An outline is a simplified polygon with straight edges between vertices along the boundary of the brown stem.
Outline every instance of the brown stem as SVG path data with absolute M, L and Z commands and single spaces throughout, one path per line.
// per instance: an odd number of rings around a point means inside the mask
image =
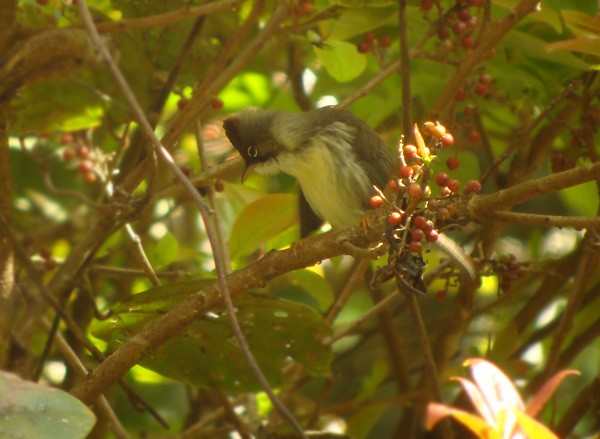
M 95 24 L 98 31 L 102 33 L 123 31 L 151 27 L 158 27 L 199 16 L 207 15 L 232 9 L 235 6 L 241 2 L 241 0 L 218 0 L 209 3 L 196 6 L 187 5 L 181 8 L 162 14 L 128 20 L 124 20 L 113 22 L 106 22 Z
M 9 156 L 9 136 L 8 109 L 6 104 L 0 104 L 0 213 L 7 221 L 0 225 L 0 267 L 0 368 L 4 368 L 7 364 L 10 344 L 11 321 L 13 317 L 14 297 L 15 292 L 14 285 L 14 250 L 10 242 L 10 228 L 12 224 L 13 211 L 12 202 L 13 187 Z

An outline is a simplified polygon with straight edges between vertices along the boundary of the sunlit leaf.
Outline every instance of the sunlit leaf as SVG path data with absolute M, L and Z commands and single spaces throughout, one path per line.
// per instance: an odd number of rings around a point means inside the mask
M 364 70 L 367 63 L 365 55 L 358 53 L 355 45 L 343 41 L 327 40 L 322 48 L 314 44 L 314 50 L 317 56 L 329 74 L 335 79 L 340 82 L 347 82 L 352 80 L 359 76 Z
M 20 438 L 35 439 L 56 438 L 67 439 L 83 439 L 90 432 L 96 421 L 94 414 L 81 402 L 64 391 L 23 380 L 17 376 L 0 370 L 0 437 L 8 439 L 16 439 Z
M 269 239 L 284 231 L 298 222 L 297 196 L 290 194 L 272 194 L 263 197 L 247 205 L 237 218 L 232 230 L 229 242 L 231 254 L 235 258 L 255 251 Z

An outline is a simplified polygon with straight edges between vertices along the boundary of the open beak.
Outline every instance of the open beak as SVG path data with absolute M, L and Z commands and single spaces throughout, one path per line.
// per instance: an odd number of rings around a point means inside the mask
M 249 176 L 253 171 L 255 167 L 255 165 L 253 164 L 246 164 L 241 178 L 241 182 L 244 183 Z

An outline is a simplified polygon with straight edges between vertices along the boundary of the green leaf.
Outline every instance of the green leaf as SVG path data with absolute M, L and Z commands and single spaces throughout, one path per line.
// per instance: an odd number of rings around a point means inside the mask
M 32 382 L 25 381 L 10 373 L 0 371 L 0 437 L 7 439 L 16 438 L 38 439 L 51 438 L 72 439 L 85 438 L 95 423 L 96 419 L 93 413 L 81 402 L 67 393 L 58 389 L 46 387 Z
M 179 243 L 177 239 L 174 235 L 170 233 L 166 233 L 163 237 L 160 238 L 156 245 L 154 249 L 153 256 L 152 260 L 155 265 L 160 266 L 165 266 L 179 259 Z
M 230 250 L 233 259 L 254 251 L 268 240 L 283 232 L 290 227 L 298 222 L 297 203 L 297 196 L 289 194 L 272 194 L 261 198 L 247 205 L 237 218 L 233 226 L 230 238 Z
M 589 182 L 575 186 L 559 191 L 558 194 L 565 204 L 577 215 L 590 216 L 590 217 L 595 216 L 598 208 L 597 186 L 595 182 Z
M 323 48 L 314 45 L 313 47 L 317 56 L 329 74 L 335 79 L 340 82 L 348 82 L 356 78 L 365 70 L 367 63 L 365 55 L 358 53 L 355 45 L 343 41 L 327 40 Z
M 314 271 L 310 267 L 302 270 L 296 270 L 287 274 L 286 276 L 292 284 L 298 286 L 316 300 L 321 311 L 325 311 L 333 304 L 334 298 L 334 294 L 330 284 L 324 277 Z
M 322 316 L 307 306 L 265 295 L 247 294 L 234 300 L 239 322 L 255 357 L 272 386 L 279 386 L 283 380 L 283 369 L 290 364 L 301 363 L 310 375 L 328 375 L 331 358 L 331 348 L 322 344 L 322 340 L 331 334 L 330 326 Z M 231 392 L 252 392 L 261 388 L 249 367 L 232 332 L 230 323 L 224 311 L 210 312 L 187 327 L 183 333 L 169 340 L 144 360 L 141 365 L 165 376 L 203 387 L 219 388 Z M 95 324 L 94 335 L 100 339 L 121 344 L 138 332 L 149 322 L 164 313 L 170 304 L 180 301 L 182 296 L 198 291 L 205 281 L 193 281 L 164 286 L 138 294 L 131 300 L 114 309 L 115 318 Z

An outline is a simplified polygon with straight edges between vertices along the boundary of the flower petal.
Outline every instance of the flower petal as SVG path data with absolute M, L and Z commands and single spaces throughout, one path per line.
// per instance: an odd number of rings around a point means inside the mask
M 469 429 L 480 438 L 493 439 L 502 439 L 496 430 L 482 419 L 467 412 L 450 407 L 442 404 L 434 403 L 429 403 L 427 407 L 426 427 L 428 430 L 433 428 L 437 422 L 447 416 L 451 416 Z
M 469 366 L 474 380 L 492 411 L 496 411 L 496 407 L 509 406 L 520 410 L 524 410 L 524 404 L 518 392 L 509 378 L 496 366 L 492 363 L 482 358 L 473 358 L 465 361 L 464 364 Z
M 536 416 L 537 414 L 543 407 L 548 400 L 553 394 L 564 378 L 570 375 L 580 375 L 580 372 L 576 370 L 563 370 L 552 376 L 536 393 L 526 407 L 525 413 L 531 416 Z

